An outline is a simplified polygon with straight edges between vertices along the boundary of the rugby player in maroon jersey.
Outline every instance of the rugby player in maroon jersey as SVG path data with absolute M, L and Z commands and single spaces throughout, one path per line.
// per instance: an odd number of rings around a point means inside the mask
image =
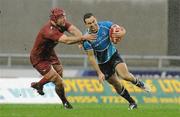
M 55 85 L 55 90 L 57 94 L 62 101 L 64 107 L 68 109 L 72 109 L 72 106 L 67 99 L 65 94 L 64 87 L 63 78 L 62 80 L 63 74 L 63 70 L 62 65 L 56 54 L 54 50 L 54 48 L 60 41 L 60 43 L 69 44 L 73 44 L 81 42 L 84 40 L 93 40 L 97 37 L 95 36 L 97 35 L 91 34 L 82 35 L 81 31 L 76 27 L 72 24 L 66 20 L 66 15 L 64 10 L 59 8 L 54 8 L 53 10 L 52 8 L 50 15 L 50 19 L 40 30 L 37 36 L 33 47 L 31 51 L 30 58 L 30 60 L 33 66 L 43 77 L 39 82 L 33 82 L 31 83 L 31 87 L 37 90 L 37 91 L 40 95 L 44 95 L 43 89 L 43 85 L 49 82 L 53 82 Z M 68 36 L 64 34 L 65 31 L 69 33 L 72 36 Z

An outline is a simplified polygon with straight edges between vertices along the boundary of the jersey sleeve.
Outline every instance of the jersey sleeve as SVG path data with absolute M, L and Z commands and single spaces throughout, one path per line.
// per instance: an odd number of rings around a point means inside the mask
M 109 28 L 113 25 L 113 22 L 109 21 L 105 21 L 105 25 Z
M 88 41 L 84 41 L 83 43 L 83 47 L 85 51 L 90 50 L 92 50 L 93 49 L 91 43 Z
M 48 29 L 43 32 L 44 38 L 49 39 L 54 41 L 58 41 L 61 36 L 64 34 L 62 33 L 61 32 L 57 30 L 52 28 L 53 29 L 49 28 L 51 29 Z

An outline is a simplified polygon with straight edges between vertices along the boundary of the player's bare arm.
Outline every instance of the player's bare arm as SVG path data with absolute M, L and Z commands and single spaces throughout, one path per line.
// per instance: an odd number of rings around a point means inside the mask
M 66 44 L 70 44 L 79 43 L 84 40 L 92 40 L 96 38 L 96 35 L 92 34 L 86 35 L 82 35 L 81 31 L 76 27 L 73 25 L 71 25 L 68 30 L 68 32 L 73 36 L 68 36 L 64 34 L 64 35 L 59 38 L 59 42 L 66 43 Z
M 87 34 L 80 36 L 68 36 L 64 34 L 59 38 L 59 40 L 58 41 L 62 43 L 69 44 L 73 44 L 78 43 L 85 40 L 92 40 L 96 39 L 96 35 L 94 34 Z
M 89 50 L 86 52 L 88 56 L 88 59 L 93 68 L 96 70 L 99 80 L 100 84 L 101 82 L 102 84 L 105 79 L 105 76 L 104 75 L 101 71 L 96 61 L 93 50 Z
M 73 25 L 71 25 L 68 30 L 68 32 L 72 34 L 73 35 L 78 36 L 82 36 L 82 32 L 76 27 Z M 84 41 L 80 41 L 78 44 L 79 48 L 82 48 L 82 42 Z
M 68 32 L 74 36 L 82 36 L 82 33 L 76 26 L 72 25 L 68 28 Z

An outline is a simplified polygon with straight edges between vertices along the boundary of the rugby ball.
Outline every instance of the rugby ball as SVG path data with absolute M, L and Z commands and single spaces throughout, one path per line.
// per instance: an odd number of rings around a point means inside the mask
M 109 32 L 110 39 L 113 43 L 118 44 L 116 43 L 120 42 L 121 38 L 118 36 L 117 38 L 116 35 L 121 35 L 121 34 L 123 30 L 123 28 L 116 24 L 113 24 L 110 29 Z

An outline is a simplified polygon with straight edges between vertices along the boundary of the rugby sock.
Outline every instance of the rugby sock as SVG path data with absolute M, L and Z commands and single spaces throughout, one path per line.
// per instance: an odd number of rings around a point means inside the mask
M 44 86 L 43 85 L 49 82 L 49 80 L 44 77 L 38 82 L 40 86 Z
M 135 78 L 135 82 L 132 82 L 133 84 L 139 87 L 143 87 L 144 85 L 144 83 L 137 78 Z
M 131 83 L 139 87 L 142 87 L 143 83 L 143 82 L 138 79 L 139 78 L 134 77 L 134 75 L 130 73 L 130 77 L 131 76 L 133 80 L 131 80 Z
M 63 104 L 67 102 L 68 102 L 65 96 L 65 94 L 64 87 L 60 87 L 62 88 L 56 86 L 55 89 L 56 92 L 59 97 L 62 101 Z
M 129 92 L 123 87 L 121 92 L 120 95 L 124 98 L 130 103 L 135 103 L 134 99 L 130 96 Z

